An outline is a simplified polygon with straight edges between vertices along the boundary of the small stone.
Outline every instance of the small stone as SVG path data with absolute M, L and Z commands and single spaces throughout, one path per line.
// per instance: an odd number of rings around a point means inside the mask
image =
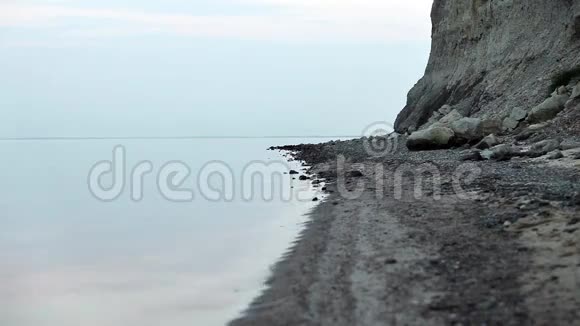
M 397 259 L 391 258 L 392 259 L 387 259 L 385 260 L 385 264 L 389 265 L 396 264 L 398 263 Z
M 490 134 L 480 141 L 475 147 L 482 150 L 490 148 L 499 144 L 499 141 L 495 135 L 491 134 Z
M 461 161 L 480 161 L 483 159 L 480 151 L 471 151 L 471 150 L 462 154 L 460 158 Z
M 573 149 L 580 148 L 580 142 L 569 140 L 565 140 L 560 144 L 560 148 L 563 150 L 568 150 Z
M 566 86 L 561 86 L 557 88 L 555 92 L 556 92 L 556 95 L 563 95 L 567 94 L 568 90 Z
M 301 175 L 299 178 L 299 180 L 303 181 L 307 180 L 311 179 L 310 178 L 304 175 Z
M 542 154 L 543 155 L 556 150 L 559 149 L 560 145 L 560 141 L 559 141 L 555 139 L 548 139 L 536 143 L 532 145 L 532 151 L 534 151 Z
M 315 197 L 311 200 L 314 202 L 319 201 L 318 197 Z
M 537 124 L 533 124 L 528 127 L 527 130 L 533 131 L 537 131 L 545 128 L 548 125 L 545 123 L 539 123 Z
M 511 145 L 507 144 L 501 144 L 488 149 L 481 152 L 481 155 L 484 159 L 489 160 L 493 159 L 496 160 L 505 160 L 510 159 L 512 155 L 514 152 L 514 150 Z
M 564 157 L 564 156 L 560 150 L 556 150 L 549 153 L 548 152 L 547 158 L 550 160 L 554 160 L 559 159 Z
M 534 136 L 534 131 L 528 130 L 524 130 L 515 136 L 515 140 L 519 141 L 523 141 L 529 139 L 533 134 Z
M 295 175 L 299 174 L 299 172 L 295 170 L 290 170 L 289 173 L 291 175 Z

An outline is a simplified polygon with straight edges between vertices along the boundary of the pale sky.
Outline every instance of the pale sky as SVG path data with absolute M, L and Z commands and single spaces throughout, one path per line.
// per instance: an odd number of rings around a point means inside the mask
M 157 0 L 0 0 L 0 80 L 1 136 L 136 135 L 329 135 L 356 134 L 369 124 L 379 120 L 393 121 L 404 104 L 407 91 L 424 71 L 430 44 L 430 0 Z

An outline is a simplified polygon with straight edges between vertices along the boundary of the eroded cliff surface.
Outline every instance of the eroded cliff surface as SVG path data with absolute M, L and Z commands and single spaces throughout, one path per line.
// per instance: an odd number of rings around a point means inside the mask
M 431 13 L 433 25 L 431 53 L 424 77 L 409 91 L 407 104 L 399 115 L 395 124 L 396 131 L 402 133 L 419 127 L 429 119 L 434 111 L 447 104 L 457 109 L 466 116 L 483 117 L 500 117 L 515 107 L 532 107 L 543 101 L 549 93 L 549 89 L 555 74 L 572 69 L 580 64 L 580 0 L 435 0 Z

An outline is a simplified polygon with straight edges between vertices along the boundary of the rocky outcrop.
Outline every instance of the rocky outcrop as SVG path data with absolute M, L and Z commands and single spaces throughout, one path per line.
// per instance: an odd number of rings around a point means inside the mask
M 417 130 L 431 118 L 434 112 L 449 104 L 464 117 L 494 117 L 503 122 L 514 107 L 521 107 L 527 112 L 542 103 L 550 94 L 554 76 L 560 75 L 567 79 L 565 72 L 580 66 L 580 0 L 467 0 L 463 1 L 435 0 L 432 9 L 432 20 L 433 24 L 431 53 L 424 77 L 409 91 L 407 104 L 396 120 L 395 131 L 402 133 L 412 130 Z M 507 128 L 512 128 L 516 122 L 508 121 Z

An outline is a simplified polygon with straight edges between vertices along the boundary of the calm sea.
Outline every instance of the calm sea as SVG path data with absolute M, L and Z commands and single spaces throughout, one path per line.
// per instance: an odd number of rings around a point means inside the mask
M 0 142 L 2 157 L 0 163 L 0 325 L 19 326 L 117 326 L 138 325 L 142 326 L 221 325 L 238 316 L 260 292 L 273 264 L 283 255 L 302 228 L 317 192 L 309 183 L 296 180 L 283 172 L 301 167 L 296 163 L 289 163 L 277 152 L 265 150 L 271 145 L 301 142 L 305 140 L 223 139 L 219 140 L 128 140 L 8 141 Z

